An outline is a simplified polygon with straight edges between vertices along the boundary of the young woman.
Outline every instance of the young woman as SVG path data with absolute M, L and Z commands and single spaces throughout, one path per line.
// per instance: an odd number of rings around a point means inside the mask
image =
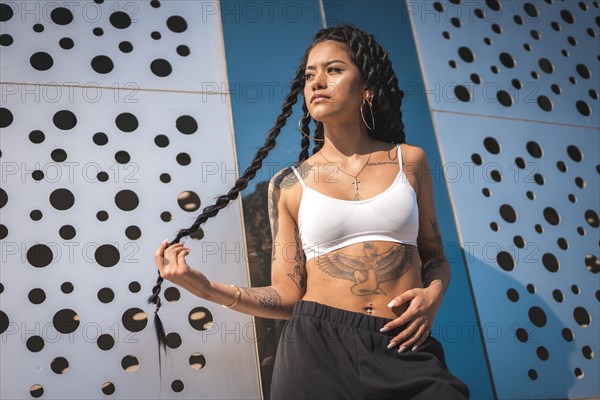
M 469 388 L 447 370 L 441 345 L 429 332 L 450 280 L 450 272 L 437 223 L 431 177 L 426 156 L 422 149 L 405 143 L 400 107 L 403 95 L 387 54 L 369 34 L 347 24 L 319 30 L 303 57 L 280 115 L 254 161 L 227 195 L 220 196 L 215 205 L 205 208 L 192 227 L 181 230 L 171 245 L 165 240 L 156 250 L 155 259 L 160 275 L 150 300 L 160 307 L 160 285 L 165 278 L 202 298 L 254 316 L 287 320 L 277 349 L 271 393 L 273 399 L 310 398 L 424 398 L 469 398 Z M 304 98 L 300 129 L 303 136 L 299 162 L 278 172 L 269 183 L 269 212 L 273 242 L 271 286 L 243 288 L 211 281 L 201 272 L 185 263 L 190 250 L 179 242 L 238 196 L 260 167 L 301 93 Z M 314 137 L 308 132 L 311 120 L 316 122 Z M 315 140 L 312 155 L 308 154 L 311 138 Z

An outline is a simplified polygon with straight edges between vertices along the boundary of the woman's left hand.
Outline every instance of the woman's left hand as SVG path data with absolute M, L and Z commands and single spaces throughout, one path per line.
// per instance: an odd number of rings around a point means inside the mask
M 393 309 L 408 303 L 406 310 L 397 318 L 386 324 L 381 330 L 383 332 L 389 331 L 406 324 L 406 328 L 391 340 L 388 348 L 399 346 L 398 352 L 402 352 L 408 349 L 416 350 L 428 338 L 436 314 L 442 302 L 443 296 L 443 290 L 442 285 L 437 282 L 426 288 L 413 288 L 394 298 L 387 306 Z

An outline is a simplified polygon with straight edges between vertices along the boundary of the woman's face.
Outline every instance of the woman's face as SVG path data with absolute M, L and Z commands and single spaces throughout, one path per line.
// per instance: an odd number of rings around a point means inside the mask
M 359 108 L 363 100 L 363 92 L 366 87 L 361 81 L 358 68 L 353 64 L 343 49 L 343 44 L 332 41 L 325 41 L 316 45 L 309 53 L 305 75 L 304 97 L 310 114 L 316 120 L 324 123 L 329 122 L 339 122 L 358 120 Z M 321 99 L 315 96 L 323 96 Z

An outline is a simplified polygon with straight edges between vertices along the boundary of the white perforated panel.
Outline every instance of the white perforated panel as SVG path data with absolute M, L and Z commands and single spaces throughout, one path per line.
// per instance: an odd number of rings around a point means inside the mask
M 153 308 L 145 303 L 157 276 L 153 253 L 163 238 L 173 239 L 178 229 L 190 226 L 200 210 L 230 188 L 237 177 L 229 97 L 178 90 L 199 89 L 203 80 L 226 82 L 221 26 L 218 15 L 202 20 L 202 2 L 65 2 L 72 11 L 73 21 L 57 2 L 0 3 L 2 78 L 2 105 L 0 109 L 2 188 L 0 193 L 2 265 L 0 271 L 1 397 L 6 399 L 161 398 L 260 398 L 253 318 L 211 304 L 165 282 L 161 314 L 168 336 L 168 354 L 159 380 L 157 344 L 152 323 Z M 249 286 L 239 201 L 233 203 L 202 228 L 203 241 L 184 239 L 191 250 L 187 263 L 204 271 L 212 280 Z M 160 77 L 151 71 L 152 59 L 169 59 L 173 73 Z M 108 53 L 115 69 L 106 72 L 107 59 L 94 66 L 91 58 Z M 80 15 L 81 9 L 100 11 L 101 19 L 93 22 Z M 125 28 L 122 13 L 135 10 L 135 21 Z M 73 49 L 60 48 L 59 38 L 70 38 L 74 43 Z M 119 42 L 131 41 L 133 52 L 120 52 Z M 188 56 L 178 55 L 177 48 L 184 44 L 191 50 Z M 42 50 L 53 58 L 51 66 L 46 56 L 31 57 Z M 41 13 L 23 11 L 37 3 Z M 160 32 L 160 39 L 153 39 L 152 32 Z M 24 86 L 6 82 L 27 82 Z

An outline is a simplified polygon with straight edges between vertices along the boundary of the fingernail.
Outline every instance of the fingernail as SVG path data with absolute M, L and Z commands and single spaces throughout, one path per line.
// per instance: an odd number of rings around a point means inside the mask
M 168 239 L 164 239 L 162 243 L 162 244 L 167 243 L 168 243 Z
M 384 327 L 380 329 L 380 332 L 387 332 L 389 329 L 389 327 Z
M 417 351 L 415 350 L 419 347 L 415 345 L 411 350 L 411 351 L 415 352 L 413 351 Z
M 388 346 L 386 347 L 389 349 L 390 349 L 395 346 L 395 343 L 394 342 L 390 342 Z
M 387 306 L 390 308 L 392 308 L 396 306 L 397 302 L 398 301 L 394 299 L 394 300 L 391 301 Z
M 402 353 L 406 348 L 405 346 L 401 346 L 398 350 L 398 353 Z

